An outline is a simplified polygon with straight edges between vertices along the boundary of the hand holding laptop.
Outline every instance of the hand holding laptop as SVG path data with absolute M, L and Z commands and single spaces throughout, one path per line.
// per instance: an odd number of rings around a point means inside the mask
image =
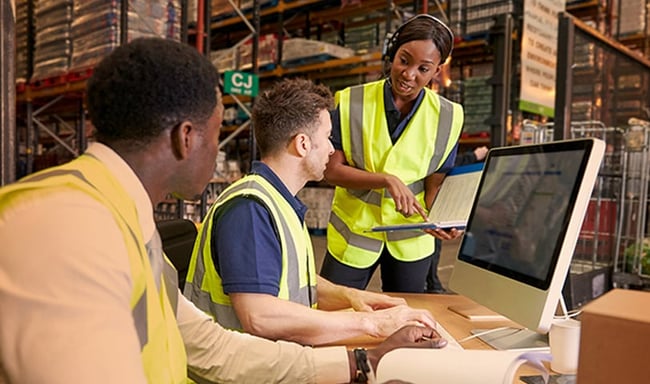
M 464 233 L 464 229 L 452 228 L 424 228 L 423 231 L 441 240 L 451 240 L 460 237 Z

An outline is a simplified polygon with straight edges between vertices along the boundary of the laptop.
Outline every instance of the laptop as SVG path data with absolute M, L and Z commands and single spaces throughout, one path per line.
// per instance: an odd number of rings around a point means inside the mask
M 410 230 L 434 229 L 438 228 L 445 229 L 464 229 L 470 214 L 476 191 L 480 180 L 483 167 L 483 163 L 476 163 L 474 164 L 459 166 L 452 168 L 445 178 L 435 198 L 429 213 L 427 221 L 416 223 L 408 223 L 393 225 L 377 226 L 370 229 L 369 232 L 384 232 Z

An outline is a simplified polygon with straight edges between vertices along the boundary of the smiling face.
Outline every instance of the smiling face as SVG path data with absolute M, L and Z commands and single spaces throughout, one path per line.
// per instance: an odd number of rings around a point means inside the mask
M 422 88 L 428 85 L 440 70 L 440 54 L 432 40 L 412 40 L 399 47 L 396 53 L 390 69 L 390 77 L 392 85 L 393 96 L 397 99 L 408 101 L 415 99 Z

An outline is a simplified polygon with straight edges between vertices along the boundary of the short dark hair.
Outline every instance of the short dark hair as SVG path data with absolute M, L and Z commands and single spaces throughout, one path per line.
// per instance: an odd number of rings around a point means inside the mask
M 252 120 L 255 137 L 262 157 L 285 148 L 294 136 L 299 133 L 305 133 L 311 136 L 318 121 L 321 110 L 330 110 L 333 104 L 331 91 L 325 85 L 318 85 L 308 80 L 302 79 L 283 79 L 261 94 L 255 101 L 252 113 Z
M 87 89 L 87 104 L 90 118 L 96 129 L 96 137 L 98 141 L 108 144 L 118 142 L 134 147 L 140 146 L 159 136 L 164 131 L 185 121 L 191 121 L 199 126 L 205 124 L 213 112 L 218 100 L 216 90 L 219 78 L 218 71 L 207 58 L 201 55 L 195 48 L 180 42 L 158 38 L 139 38 L 117 48 L 99 63 L 88 82 Z
M 441 60 L 439 64 L 443 64 L 450 54 L 453 47 L 453 34 L 449 28 L 438 19 L 428 15 L 418 15 L 406 21 L 398 30 L 399 33 L 395 37 L 394 45 L 391 48 L 389 55 L 390 63 L 394 60 L 397 50 L 406 43 L 416 40 L 431 40 L 439 51 Z

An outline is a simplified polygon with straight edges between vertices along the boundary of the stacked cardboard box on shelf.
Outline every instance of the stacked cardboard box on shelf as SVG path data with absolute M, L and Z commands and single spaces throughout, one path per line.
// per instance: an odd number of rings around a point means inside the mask
M 315 60 L 323 61 L 334 58 L 347 58 L 354 55 L 354 49 L 343 47 L 337 45 L 324 42 L 299 38 L 293 38 L 285 41 L 283 47 L 282 64 L 286 66 L 289 65 L 297 65 Z
M 519 0 L 452 0 L 449 5 L 450 9 L 450 26 L 456 35 L 462 36 L 468 38 L 485 35 L 494 24 L 496 16 L 503 14 L 518 12 L 517 8 L 522 6 L 523 1 Z
M 357 52 L 369 51 L 382 46 L 386 35 L 385 22 L 381 22 L 377 24 L 362 25 L 351 27 L 345 29 L 345 46 L 350 48 Z
M 16 12 L 15 33 L 16 37 L 15 74 L 17 83 L 25 83 L 28 79 L 29 58 L 28 54 L 30 49 L 28 38 L 31 34 L 29 30 L 28 7 L 27 0 L 16 0 Z
M 210 4 L 212 12 L 212 20 L 218 20 L 236 16 L 236 12 L 228 0 L 212 0 Z M 188 23 L 195 23 L 197 16 L 197 0 L 188 0 Z M 231 0 L 237 8 L 243 12 L 249 12 L 252 8 L 253 4 L 253 0 Z M 261 9 L 262 8 L 277 4 L 277 0 L 259 0 Z
M 74 9 L 74 20 L 72 24 L 73 45 L 72 68 L 80 68 L 96 64 L 102 58 L 120 44 L 120 14 L 121 4 L 120 0 L 76 1 Z M 180 1 L 154 0 L 129 0 L 127 41 L 142 37 L 159 37 L 180 40 Z
M 71 24 L 73 17 L 73 4 L 72 0 L 37 0 L 35 4 L 34 12 L 35 38 L 33 78 L 38 79 L 48 76 L 63 75 L 69 68 L 72 51 L 72 43 Z
M 646 0 L 625 0 L 620 3 L 620 11 L 618 23 L 618 37 L 622 37 L 632 35 L 645 33 L 647 20 Z
M 273 34 L 260 35 L 257 56 L 257 62 L 258 68 L 273 66 L 277 61 L 277 52 L 278 40 L 277 35 Z M 239 57 L 240 69 L 248 69 L 252 68 L 252 59 L 253 53 L 252 48 L 253 44 L 252 37 L 239 47 Z
M 252 38 L 248 38 L 247 40 L 235 47 L 211 51 L 210 58 L 213 64 L 221 71 L 240 69 L 244 70 L 252 68 Z M 278 42 L 276 34 L 268 34 L 260 36 L 257 60 L 258 67 L 271 66 L 275 64 L 277 60 L 277 46 Z
M 492 110 L 492 87 L 489 82 L 492 76 L 492 63 L 476 64 L 471 66 L 465 78 L 462 82 L 463 98 L 463 103 L 465 114 L 463 133 L 470 134 L 477 134 L 483 132 L 490 132 L 491 128 L 485 121 L 491 116 Z
M 574 62 L 572 67 L 574 74 L 574 84 L 571 110 L 572 121 L 587 121 L 598 115 L 600 107 L 591 101 L 595 94 L 599 94 L 601 89 L 601 85 L 598 81 L 594 81 L 598 70 L 596 60 L 596 45 L 592 42 L 587 42 L 584 38 L 576 37 L 576 42 L 574 46 Z M 585 81 L 581 80 L 584 78 L 588 79 Z
M 463 30 L 464 18 L 464 9 L 463 4 L 465 0 L 449 0 L 448 6 L 450 11 L 449 16 L 449 21 L 448 25 L 453 32 L 455 36 L 462 36 L 464 32 Z

